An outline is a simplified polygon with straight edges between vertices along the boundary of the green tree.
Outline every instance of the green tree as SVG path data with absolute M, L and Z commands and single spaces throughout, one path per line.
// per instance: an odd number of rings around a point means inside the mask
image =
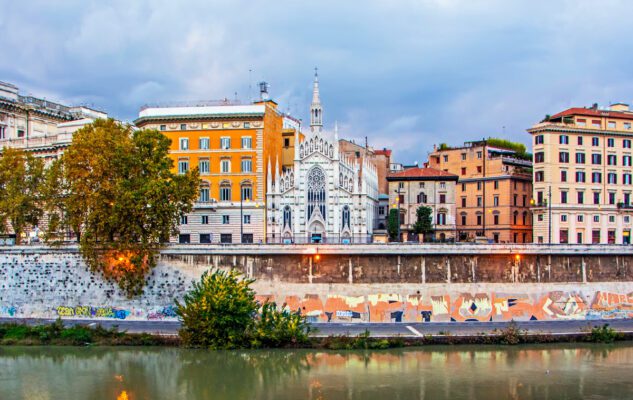
M 75 133 L 72 143 L 59 161 L 53 164 L 47 176 L 46 194 L 49 201 L 47 208 L 51 222 L 46 236 L 52 240 L 59 239 L 65 229 L 71 229 L 77 236 L 82 255 L 91 269 L 102 273 L 106 278 L 115 280 L 130 296 L 141 293 L 147 272 L 155 265 L 155 252 L 169 236 L 177 234 L 178 218 L 190 211 L 198 194 L 199 180 L 197 169 L 179 176 L 172 171 L 173 163 L 168 153 L 170 140 L 156 130 L 134 130 L 129 126 L 109 119 L 96 121 Z
M 10 148 L 4 148 L 0 157 L 0 231 L 8 232 L 11 228 L 16 235 L 16 242 L 20 243 L 22 235 L 29 226 L 37 226 L 43 214 L 40 196 L 44 177 L 44 165 L 42 160 L 22 150 Z
M 184 345 L 190 347 L 201 347 L 215 349 L 225 349 L 251 347 L 279 347 L 307 342 L 309 329 L 304 316 L 277 311 L 275 303 L 266 303 L 261 308 L 261 314 L 256 315 L 260 306 L 255 299 L 255 293 L 250 286 L 255 280 L 242 278 L 236 270 L 228 271 L 216 270 L 212 273 L 204 272 L 199 282 L 194 282 L 192 289 L 184 295 L 183 303 L 176 300 L 176 313 L 182 321 L 182 327 L 179 333 Z
M 389 212 L 387 224 L 387 229 L 390 240 L 395 240 L 399 239 L 398 237 L 399 223 L 399 210 L 395 208 L 390 208 Z
M 416 211 L 416 221 L 413 227 L 414 232 L 417 234 L 423 234 L 425 235 L 430 233 L 433 231 L 432 220 L 432 208 L 427 206 L 419 206 Z

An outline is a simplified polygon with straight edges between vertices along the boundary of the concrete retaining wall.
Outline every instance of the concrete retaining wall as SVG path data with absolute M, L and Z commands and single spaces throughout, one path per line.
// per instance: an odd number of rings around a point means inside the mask
M 620 252 L 613 253 L 521 254 L 515 252 L 482 254 L 349 254 L 319 248 L 319 261 L 310 247 L 292 254 L 246 253 L 232 255 L 230 250 L 216 250 L 213 255 L 173 247 L 162 253 L 157 268 L 149 275 L 144 295 L 134 299 L 127 299 L 116 286 L 89 272 L 75 249 L 55 250 L 43 248 L 13 248 L 0 251 L 0 316 L 33 317 L 148 319 L 174 319 L 173 299 L 181 297 L 193 281 L 209 268 L 237 268 L 247 276 L 256 278 L 255 288 L 260 300 L 275 300 L 278 305 L 307 314 L 312 321 L 365 322 L 412 321 L 463 321 L 624 318 L 633 316 L 633 255 Z

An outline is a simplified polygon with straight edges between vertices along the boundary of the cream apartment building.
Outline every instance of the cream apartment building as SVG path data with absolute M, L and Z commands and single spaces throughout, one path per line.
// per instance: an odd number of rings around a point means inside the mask
M 633 138 L 633 113 L 626 104 L 618 103 L 602 110 L 596 105 L 589 108 L 570 108 L 545 119 L 528 130 L 533 139 L 534 166 L 533 173 L 533 185 L 534 243 L 573 244 L 630 244 L 633 210 L 631 195 L 633 188 L 632 146 Z

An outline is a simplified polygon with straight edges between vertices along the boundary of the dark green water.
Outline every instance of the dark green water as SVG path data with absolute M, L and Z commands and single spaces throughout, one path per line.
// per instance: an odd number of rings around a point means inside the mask
M 633 344 L 621 345 L 597 345 L 501 347 L 433 347 L 422 350 L 332 352 L 275 350 L 271 351 L 211 352 L 163 348 L 88 348 L 0 347 L 0 399 L 50 400 L 55 399 L 135 400 L 142 399 L 472 399 L 633 399 Z

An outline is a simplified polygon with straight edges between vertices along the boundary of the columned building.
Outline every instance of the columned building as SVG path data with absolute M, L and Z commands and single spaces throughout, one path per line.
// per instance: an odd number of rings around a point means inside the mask
M 375 166 L 367 160 L 359 161 L 351 157 L 342 156 L 340 152 L 337 127 L 332 137 L 323 132 L 322 111 L 319 94 L 318 78 L 315 73 L 313 97 L 310 113 L 310 132 L 303 138 L 297 130 L 294 137 L 294 165 L 283 172 L 271 173 L 282 169 L 269 167 L 267 195 L 267 241 L 271 243 L 371 243 L 377 210 L 378 192 L 378 176 Z M 270 163 L 278 161 L 269 159 Z
M 633 189 L 633 126 L 633 114 L 625 103 L 612 104 L 608 109 L 602 109 L 595 105 L 589 108 L 571 108 L 548 117 L 528 130 L 533 139 L 534 163 L 534 243 L 572 244 L 631 244 L 633 205 L 632 197 Z

